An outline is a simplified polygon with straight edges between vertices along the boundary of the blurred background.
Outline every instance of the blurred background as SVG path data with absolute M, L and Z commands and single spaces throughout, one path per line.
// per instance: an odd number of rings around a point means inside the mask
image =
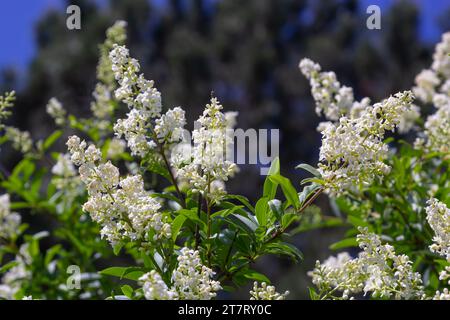
M 53 121 L 45 114 L 45 106 L 50 97 L 56 96 L 72 114 L 87 116 L 94 86 L 99 44 L 103 41 L 106 28 L 119 18 L 128 22 L 128 43 L 132 56 L 138 58 L 148 79 L 153 79 L 162 94 L 165 108 L 183 106 L 187 112 L 188 124 L 197 119 L 213 91 L 227 110 L 239 111 L 238 127 L 261 129 L 279 128 L 281 133 L 280 152 L 282 173 L 290 178 L 297 187 L 304 174 L 293 168 L 300 163 L 317 164 L 321 136 L 315 129 L 320 120 L 315 114 L 309 85 L 298 69 L 300 58 L 308 57 L 320 63 L 324 70 L 335 70 L 341 83 L 354 88 L 357 100 L 366 95 L 375 101 L 412 86 L 415 74 L 430 64 L 433 48 L 444 31 L 450 30 L 450 1 L 309 0 L 133 0 L 66 1 L 62 0 L 17 0 L 0 2 L 0 92 L 14 88 L 19 93 L 11 124 L 30 132 L 36 140 L 54 131 Z M 342 231 L 333 229 L 307 232 L 293 239 L 306 256 L 300 266 L 284 260 L 263 260 L 255 267 L 269 276 L 280 290 L 290 289 L 292 298 L 307 298 L 307 287 L 311 284 L 305 272 L 311 270 L 316 259 L 325 259 L 331 252 L 327 247 L 337 239 Z M 230 193 L 244 195 L 254 201 L 261 195 L 263 179 L 257 166 L 242 166 L 239 175 L 227 185 Z M 67 30 L 66 25 L 66 9 L 71 3 L 81 7 L 81 30 Z M 367 7 L 373 4 L 381 7 L 381 30 L 366 29 Z M 5 149 L 0 155 L 2 162 L 11 168 L 20 156 Z M 323 196 L 318 203 L 326 214 L 330 210 L 327 198 Z M 245 289 L 232 297 L 246 298 L 249 291 Z

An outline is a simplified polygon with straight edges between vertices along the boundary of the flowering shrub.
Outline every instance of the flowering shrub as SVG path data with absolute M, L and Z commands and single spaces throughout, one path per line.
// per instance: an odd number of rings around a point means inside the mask
M 368 98 L 355 101 L 352 89 L 341 85 L 333 72 L 322 72 L 320 66 L 308 59 L 301 60 L 300 68 L 311 84 L 317 113 L 327 118 L 317 127 L 323 136 L 317 168 L 303 163 L 297 167 L 313 174 L 297 188 L 280 171 L 280 161 L 275 158 L 266 178 L 260 199 L 253 205 L 245 197 L 227 193 L 226 183 L 240 168 L 225 155 L 233 149 L 232 130 L 235 126 L 237 113 L 224 110 L 216 96 L 207 103 L 191 134 L 186 129 L 185 111 L 180 107 L 167 109 L 154 82 L 147 79 L 126 46 L 126 22 L 119 21 L 107 30 L 105 42 L 101 46 L 90 118 L 79 119 L 67 112 L 59 100 L 51 98 L 46 109 L 59 129 L 42 141 L 33 141 L 29 133 L 3 124 L 10 114 L 15 97 L 13 92 L 0 97 L 0 143 L 9 143 L 24 156 L 11 172 L 1 166 L 0 227 L 0 297 L 7 299 L 138 299 L 160 300 L 220 298 L 222 292 L 254 282 L 248 298 L 256 300 L 279 300 L 288 297 L 289 292 L 279 293 L 267 277 L 251 268 L 254 262 L 266 255 L 286 256 L 297 262 L 301 260 L 301 252 L 289 242 L 288 232 L 297 224 L 296 231 L 308 229 L 312 203 L 322 192 L 328 195 L 338 216 L 333 218 L 323 214 L 322 220 L 349 224 L 348 237 L 332 246 L 336 249 L 359 246 L 363 251 L 353 257 L 351 252 L 343 252 L 320 263 L 310 273 L 314 286 L 310 291 L 312 299 L 346 299 L 362 297 L 408 299 L 450 299 L 445 283 L 450 277 L 450 214 L 449 205 L 450 119 L 450 34 L 445 34 L 436 51 L 431 69 L 418 74 L 414 90 L 398 93 L 373 105 Z M 436 106 L 436 112 L 428 117 L 421 132 L 420 110 L 414 97 Z M 401 133 L 418 131 L 415 145 L 386 136 L 396 129 Z M 22 224 L 22 212 L 45 221 L 45 226 Z M 53 151 L 56 140 L 64 140 L 68 150 L 59 153 Z M 113 264 L 117 255 L 124 258 L 120 266 Z

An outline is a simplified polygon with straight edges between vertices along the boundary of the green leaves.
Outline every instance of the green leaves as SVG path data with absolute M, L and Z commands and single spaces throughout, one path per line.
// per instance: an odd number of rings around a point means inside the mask
M 288 179 L 284 177 L 279 174 L 276 174 L 268 176 L 268 179 L 272 181 L 272 182 L 280 185 L 282 189 L 283 193 L 288 201 L 289 204 L 293 206 L 296 210 L 300 208 L 300 203 L 298 195 L 296 190 L 293 186 L 289 179 Z
M 121 288 L 122 293 L 127 297 L 131 299 L 132 299 L 134 290 L 133 289 L 131 286 L 127 285 L 123 285 Z
M 102 275 L 105 275 L 118 277 L 121 279 L 127 279 L 135 281 L 137 281 L 144 273 L 141 268 L 135 267 L 110 267 L 98 272 Z
M 64 133 L 60 130 L 57 130 L 54 132 L 48 137 L 44 140 L 43 145 L 43 151 L 45 151 L 49 149 L 62 135 Z
M 298 169 L 302 169 L 309 172 L 310 173 L 314 176 L 319 178 L 321 175 L 319 171 L 315 168 L 310 165 L 302 163 L 302 164 L 297 165 L 295 168 Z
M 284 256 L 286 256 L 297 262 L 303 259 L 303 256 L 299 249 L 294 246 L 294 245 L 284 242 L 271 242 L 269 243 L 264 245 L 263 248 L 263 252 L 266 253 L 274 254 Z
M 251 269 L 247 269 L 242 272 L 241 271 L 242 276 L 248 279 L 253 280 L 260 282 L 265 282 L 268 284 L 270 284 L 271 283 L 269 279 L 263 274 Z
M 172 230 L 172 239 L 174 242 L 177 238 L 180 230 L 187 218 L 185 215 L 178 215 L 172 222 L 171 228 Z
M 358 242 L 357 242 L 356 238 L 347 238 L 330 245 L 330 249 L 333 250 L 344 249 L 342 248 L 356 247 L 358 246 Z

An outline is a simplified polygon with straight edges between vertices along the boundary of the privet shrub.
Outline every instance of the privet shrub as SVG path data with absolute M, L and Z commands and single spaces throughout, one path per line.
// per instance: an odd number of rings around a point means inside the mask
M 0 97 L 0 144 L 9 143 L 24 156 L 11 172 L 1 165 L 0 228 L 0 297 L 6 299 L 208 299 L 219 298 L 222 290 L 230 291 L 254 281 L 249 299 L 285 299 L 290 292 L 279 293 L 266 276 L 252 269 L 255 260 L 267 255 L 286 256 L 297 262 L 302 258 L 301 252 L 289 242 L 290 235 L 320 226 L 349 225 L 345 239 L 331 246 L 337 250 L 360 246 L 360 253 L 343 251 L 317 264 L 310 274 L 314 286 L 310 290 L 311 299 L 450 299 L 447 286 L 450 276 L 450 180 L 450 33 L 445 34 L 437 46 L 431 68 L 420 73 L 412 90 L 398 93 L 374 104 L 367 98 L 355 102 L 352 89 L 341 85 L 334 72 L 324 72 L 319 65 L 308 59 L 302 59 L 300 70 L 310 81 L 317 114 L 327 118 L 317 126 L 322 135 L 319 162 L 315 165 L 300 164 L 298 168 L 311 174 L 297 186 L 280 173 L 280 160 L 275 159 L 265 180 L 260 199 L 252 205 L 244 196 L 228 194 L 224 185 L 238 170 L 238 166 L 223 155 L 233 147 L 229 134 L 236 122 L 237 113 L 224 110 L 218 99 L 212 96 L 191 135 L 186 130 L 185 111 L 179 107 L 168 109 L 163 106 L 160 91 L 141 73 L 139 62 L 131 56 L 126 46 L 126 23 L 119 21 L 107 31 L 106 40 L 101 46 L 97 72 L 98 82 L 93 93 L 92 117 L 79 119 L 68 113 L 55 97 L 50 100 L 46 108 L 59 129 L 42 141 L 33 141 L 30 134 L 4 124 L 16 99 L 13 91 Z M 322 213 L 311 207 L 319 194 L 327 194 L 335 211 Z M 30 213 L 42 221 L 38 229 L 23 223 L 20 212 Z M 418 136 L 413 145 L 396 137 L 392 131 Z M 55 153 L 52 146 L 59 139 L 67 141 L 67 152 Z M 423 121 L 420 105 L 434 105 L 434 112 Z M 127 256 L 128 266 L 108 265 L 115 262 L 114 255 Z

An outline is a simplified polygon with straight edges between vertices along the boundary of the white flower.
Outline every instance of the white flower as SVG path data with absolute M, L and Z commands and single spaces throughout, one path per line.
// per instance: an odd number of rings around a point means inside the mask
M 437 45 L 434 54 L 431 69 L 422 71 L 416 78 L 416 86 L 414 90 L 422 101 L 426 103 L 432 102 L 437 109 L 435 113 L 430 115 L 425 122 L 425 129 L 416 140 L 415 147 L 431 153 L 433 152 L 450 153 L 450 55 L 450 33 L 445 33 L 442 38 L 442 42 Z
M 450 300 L 450 293 L 448 289 L 449 288 L 444 288 L 442 292 L 438 291 L 436 291 L 436 293 L 434 297 L 433 296 L 433 300 Z
M 420 118 L 420 109 L 419 107 L 415 105 L 411 105 L 411 108 L 403 113 L 400 119 L 398 126 L 398 132 L 402 134 L 404 134 L 408 132 L 414 127 L 416 120 Z
M 416 85 L 413 89 L 414 94 L 421 100 L 424 102 L 431 102 L 437 86 L 439 85 L 440 81 L 435 72 L 431 70 L 427 69 L 420 72 L 416 77 L 415 81 Z
M 0 96 L 0 131 L 4 127 L 1 121 L 8 117 L 11 113 L 8 109 L 13 106 L 13 102 L 15 101 L 15 93 L 16 92 L 12 91 Z
M 216 296 L 216 292 L 221 289 L 220 282 L 212 280 L 214 273 L 211 269 L 205 266 L 201 262 L 199 252 L 185 247 L 180 250 L 180 254 L 178 257 L 178 266 L 172 275 L 172 280 L 174 287 L 178 293 L 179 299 L 186 300 L 210 300 Z
M 112 69 L 119 86 L 115 92 L 116 98 L 127 104 L 130 109 L 126 119 L 119 119 L 115 125 L 114 130 L 119 138 L 124 136 L 131 150 L 132 155 L 145 156 L 149 150 L 155 146 L 156 141 L 152 141 L 151 129 L 153 129 L 153 122 L 161 116 L 162 105 L 160 92 L 154 86 L 154 82 L 144 78 L 143 74 L 138 74 L 140 67 L 136 59 L 130 58 L 128 49 L 124 46 L 114 45 L 109 55 L 112 65 Z M 180 124 L 180 114 L 179 109 L 176 109 L 178 118 L 174 120 Z M 165 122 L 169 119 L 164 119 L 159 122 Z M 179 134 L 179 130 L 176 130 L 175 134 Z M 175 125 L 172 121 L 171 126 Z M 160 129 L 162 128 L 160 123 Z
M 343 293 L 342 298 L 348 299 L 350 293 L 369 293 L 376 297 L 382 297 L 400 299 L 408 299 L 421 298 L 423 295 L 423 290 L 421 278 L 419 273 L 413 272 L 411 260 L 405 255 L 397 255 L 393 247 L 387 244 L 382 244 L 379 236 L 368 232 L 367 228 L 359 228 L 361 233 L 357 238 L 359 245 L 363 250 L 357 258 L 353 259 L 347 254 L 341 254 L 337 257 L 330 258 L 323 264 L 317 262 L 314 270 L 308 274 L 312 277 L 312 281 L 327 298 L 331 298 L 336 295 L 335 291 L 339 291 Z
M 348 190 L 356 191 L 371 183 L 375 178 L 388 173 L 390 169 L 383 161 L 387 156 L 388 147 L 383 141 L 385 131 L 392 131 L 399 125 L 404 113 L 410 110 L 412 96 L 410 92 L 403 92 L 389 98 L 366 109 L 358 118 L 341 117 L 338 124 L 328 123 L 321 128 L 322 138 L 318 168 L 325 182 L 326 192 L 333 195 L 345 194 Z
M 115 125 L 114 130 L 119 138 L 123 136 L 127 142 L 130 149 L 132 155 L 137 155 L 142 157 L 146 155 L 149 150 L 153 147 L 154 143 L 148 139 L 147 135 L 148 133 L 148 122 L 149 116 L 144 112 L 140 111 L 136 109 L 132 109 L 127 115 L 127 119 L 119 119 Z
M 159 202 L 151 196 L 149 192 L 144 190 L 144 182 L 140 175 L 131 176 L 121 179 L 119 169 L 110 162 L 102 163 L 100 150 L 91 144 L 86 150 L 86 142 L 73 135 L 67 143 L 73 161 L 79 166 L 80 177 L 87 187 L 89 199 L 83 206 L 83 210 L 89 213 L 92 219 L 102 226 L 101 235 L 113 245 L 124 239 L 152 241 L 164 237 L 168 239 L 171 235 L 170 225 L 165 222 L 165 218 L 159 210 L 160 206 Z
M 427 202 L 428 206 L 426 208 L 427 220 L 436 235 L 432 238 L 434 243 L 430 246 L 430 250 L 439 254 L 443 256 L 450 262 L 450 209 L 443 203 L 434 198 L 432 198 Z
M 415 146 L 417 148 L 422 148 L 429 152 L 435 152 L 450 153 L 450 105 L 447 105 L 440 108 L 433 114 L 428 117 L 425 123 L 425 129 L 423 133 L 423 138 L 416 139 Z
M 186 124 L 185 111 L 179 107 L 169 110 L 156 121 L 155 129 L 154 129 L 158 139 L 172 143 L 175 142 L 179 142 L 183 137 L 183 129 Z
M 154 269 L 152 271 L 143 275 L 143 276 L 138 279 L 142 283 L 144 295 L 147 300 L 177 300 L 178 296 L 176 291 L 169 290 L 169 289 L 158 273 Z
M 286 297 L 289 293 L 289 291 L 285 291 L 285 293 L 281 294 L 277 292 L 276 291 L 276 287 L 267 285 L 265 282 L 262 282 L 260 287 L 258 282 L 254 282 L 253 290 L 249 291 L 251 296 L 250 300 L 285 300 Z
M 198 251 L 184 247 L 180 251 L 177 268 L 173 271 L 171 279 L 172 284 L 170 289 L 158 273 L 154 270 L 142 276 L 139 280 L 142 282 L 144 294 L 146 299 L 151 300 L 209 300 L 216 296 L 216 292 L 221 289 L 220 282 L 213 280 L 214 272 L 210 269 L 202 264 L 200 258 Z
M 437 44 L 433 58 L 432 68 L 436 73 L 444 78 L 449 79 L 450 77 L 450 55 L 449 57 L 450 51 L 450 32 L 442 34 L 442 41 Z
M 30 152 L 33 146 L 33 143 L 29 132 L 25 131 L 22 131 L 14 127 L 12 127 L 8 126 L 7 128 L 6 126 L 5 136 L 12 144 L 13 148 L 19 151 L 24 154 L 26 154 Z
M 55 98 L 51 98 L 48 103 L 46 107 L 46 110 L 48 114 L 52 117 L 57 125 L 64 125 L 66 120 L 66 111 L 63 107 L 59 100 Z
M 117 138 L 113 138 L 109 143 L 108 147 L 107 156 L 108 159 L 117 159 L 124 151 L 125 153 L 126 145 L 126 141 Z
M 91 110 L 97 119 L 104 119 L 111 115 L 114 108 L 111 95 L 110 89 L 105 85 L 101 83 L 98 83 L 95 88 L 93 95 L 95 100 L 91 104 Z
M 21 216 L 17 213 L 11 212 L 10 207 L 10 199 L 9 194 L 5 194 L 0 196 L 0 239 L 10 239 L 16 234 L 21 223 Z
M 66 177 L 70 177 L 76 175 L 76 171 L 74 166 L 70 159 L 70 155 L 68 154 L 59 154 L 58 157 L 57 163 L 53 166 L 51 170 L 52 174 Z
M 31 257 L 28 250 L 28 244 L 26 243 L 20 246 L 19 251 L 14 260 L 17 264 L 7 271 L 3 276 L 0 283 L 0 298 L 11 300 L 15 298 L 16 293 L 21 289 L 22 283 L 31 281 L 31 272 L 26 268 L 31 262 Z
M 211 103 L 207 105 L 202 115 L 198 120 L 200 126 L 194 129 L 192 136 L 194 144 L 189 154 L 191 159 L 187 156 L 179 153 L 182 151 L 187 151 L 188 146 L 184 145 L 182 147 L 175 150 L 171 158 L 172 164 L 176 169 L 177 178 L 183 181 L 187 181 L 194 191 L 204 193 L 208 193 L 211 198 L 218 199 L 224 194 L 223 182 L 228 180 L 237 170 L 236 164 L 227 159 L 227 154 L 230 150 L 232 143 L 228 132 L 231 128 L 227 125 L 233 124 L 235 115 L 228 115 L 228 121 L 224 113 L 221 112 L 222 107 L 216 98 L 212 98 Z
M 56 187 L 57 190 L 65 190 L 65 194 L 68 196 L 75 196 L 79 193 L 76 190 L 80 184 L 80 179 L 77 175 L 76 170 L 70 158 L 70 154 L 59 154 L 58 156 L 57 163 L 52 167 L 51 171 L 54 176 L 52 179 L 52 181 Z
M 324 114 L 326 118 L 335 121 L 339 119 L 343 115 L 349 113 L 354 102 L 353 90 L 349 87 L 341 86 L 340 82 L 338 81 L 334 72 L 321 72 L 321 66 L 308 59 L 302 59 L 299 65 L 302 72 L 310 81 L 312 95 L 316 103 L 316 113 L 319 115 Z

